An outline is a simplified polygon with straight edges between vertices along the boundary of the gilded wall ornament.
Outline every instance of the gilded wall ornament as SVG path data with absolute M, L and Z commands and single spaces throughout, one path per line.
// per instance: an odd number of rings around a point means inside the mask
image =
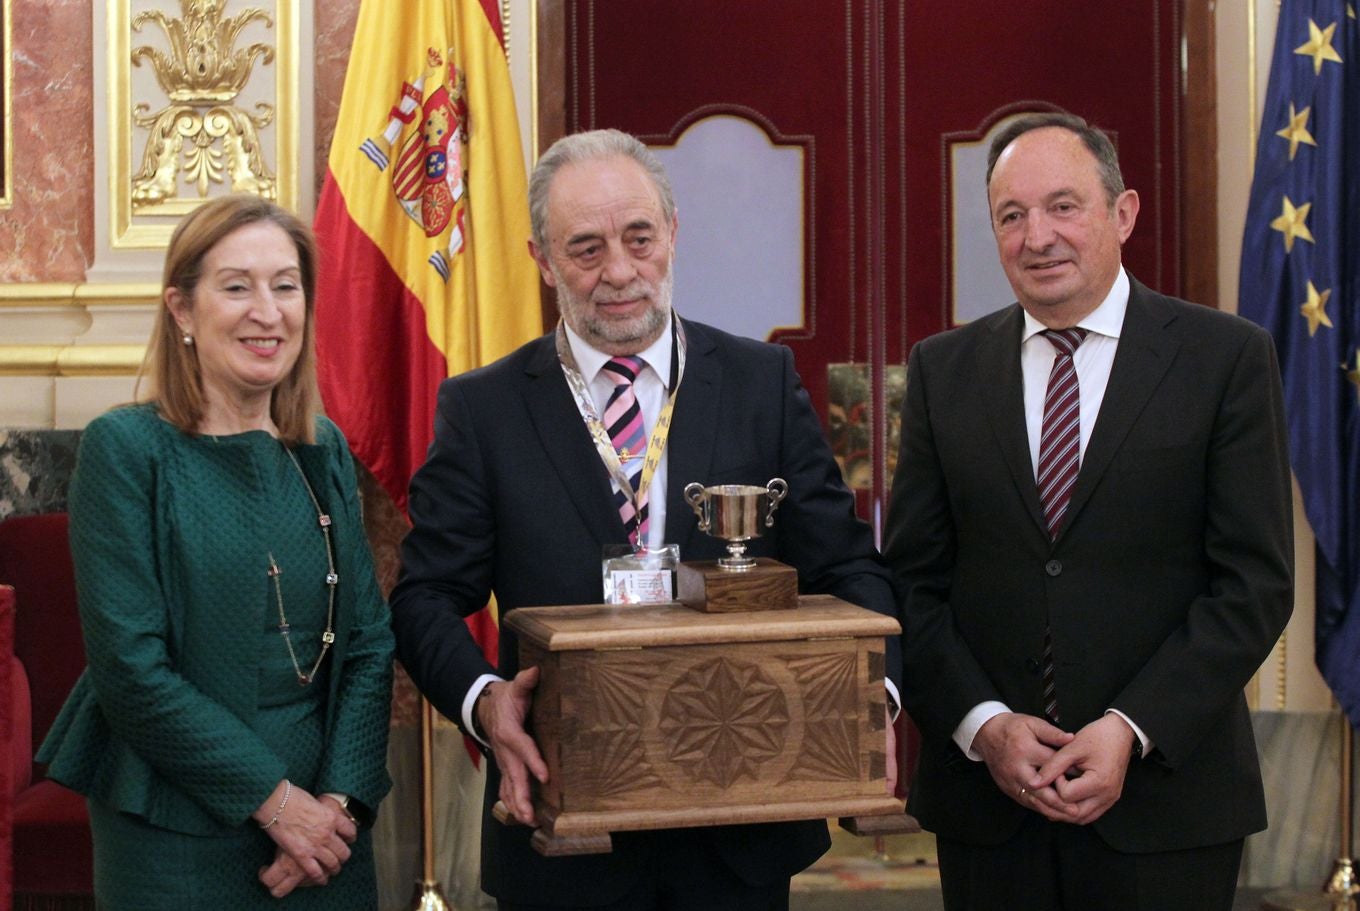
M 274 47 L 261 43 L 235 48 L 240 32 L 255 20 L 272 29 L 273 21 L 266 11 L 252 7 L 232 17 L 224 17 L 225 0 L 181 0 L 182 18 L 175 19 L 158 10 L 140 12 L 131 22 L 131 30 L 138 33 L 148 20 L 159 25 L 169 41 L 169 54 L 144 44 L 131 51 L 133 66 L 148 60 L 170 104 L 153 114 L 145 102 L 133 106 L 134 123 L 148 131 L 140 171 L 132 177 L 132 205 L 139 210 L 177 198 L 181 171 L 202 197 L 207 197 L 210 184 L 230 181 L 231 190 L 276 199 L 276 181 L 262 155 L 259 132 L 274 120 L 274 106 L 260 101 L 252 114 L 233 103 L 248 81 L 257 59 L 268 65 L 274 58 Z

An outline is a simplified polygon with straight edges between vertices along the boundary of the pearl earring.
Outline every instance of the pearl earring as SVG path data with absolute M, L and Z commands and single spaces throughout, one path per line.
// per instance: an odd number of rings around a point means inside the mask
M 193 338 L 190 334 L 186 333 L 182 337 L 183 344 L 186 346 L 191 346 L 195 343 Z

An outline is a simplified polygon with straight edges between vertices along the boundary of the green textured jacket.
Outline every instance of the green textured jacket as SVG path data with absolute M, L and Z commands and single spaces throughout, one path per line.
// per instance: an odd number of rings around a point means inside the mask
M 269 599 L 268 577 L 242 569 L 258 562 L 258 538 L 272 517 L 249 506 L 260 489 L 261 470 L 247 448 L 187 435 L 160 419 L 153 405 L 116 409 L 90 423 L 83 435 L 70 493 L 72 555 L 88 664 L 39 752 L 57 782 L 170 830 L 203 835 L 224 834 L 242 825 L 287 774 L 284 763 L 251 728 L 257 708 L 260 636 Z M 361 822 L 371 822 L 373 811 L 390 787 L 386 764 L 392 667 L 392 644 L 387 607 L 378 589 L 360 515 L 353 463 L 341 433 L 329 420 L 318 418 L 317 444 L 296 447 L 295 454 L 333 526 L 339 582 L 325 717 L 325 753 L 311 793 L 340 792 L 351 796 Z

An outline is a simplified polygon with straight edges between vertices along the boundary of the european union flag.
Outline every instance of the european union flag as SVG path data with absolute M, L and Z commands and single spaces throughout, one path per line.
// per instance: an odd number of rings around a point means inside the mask
M 1360 722 L 1360 539 L 1356 534 L 1360 500 L 1360 283 L 1360 26 L 1353 0 L 1282 0 L 1243 246 L 1239 312 L 1272 332 L 1281 362 L 1294 471 L 1301 487 L 1306 513 L 1317 539 L 1316 650 L 1318 668 L 1354 725 Z

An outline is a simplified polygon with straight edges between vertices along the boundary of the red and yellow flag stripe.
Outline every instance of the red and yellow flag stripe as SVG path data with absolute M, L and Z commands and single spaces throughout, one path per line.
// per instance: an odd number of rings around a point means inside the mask
M 409 479 L 423 460 L 430 441 L 438 384 L 443 378 L 493 361 L 541 333 L 537 272 L 524 246 L 530 234 L 525 173 L 509 71 L 501 39 L 501 22 L 495 0 L 363 0 L 315 224 L 321 252 L 317 301 L 318 367 L 327 414 L 342 428 L 354 452 L 404 511 Z M 491 610 L 468 621 L 489 659 L 496 660 L 496 629 Z

